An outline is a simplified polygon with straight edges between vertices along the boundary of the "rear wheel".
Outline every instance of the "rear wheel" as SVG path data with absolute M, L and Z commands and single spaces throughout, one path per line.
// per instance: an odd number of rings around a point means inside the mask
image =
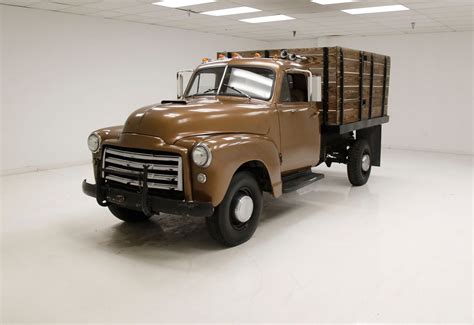
M 370 176 L 371 170 L 371 153 L 370 146 L 365 139 L 360 139 L 355 141 L 349 150 L 349 159 L 347 165 L 347 171 L 349 180 L 353 186 L 361 186 L 367 183 Z
M 245 242 L 251 238 L 257 228 L 263 205 L 262 192 L 257 182 L 251 173 L 247 172 L 239 172 L 233 178 L 230 184 L 227 192 L 222 202 L 215 210 L 214 214 L 206 219 L 207 228 L 210 234 L 215 240 L 224 245 L 230 247 L 238 245 Z
M 150 216 L 146 216 L 143 212 L 132 210 L 125 208 L 112 204 L 108 206 L 108 207 L 110 211 L 114 216 L 123 221 L 132 223 L 134 222 L 138 222 L 146 220 L 150 218 Z

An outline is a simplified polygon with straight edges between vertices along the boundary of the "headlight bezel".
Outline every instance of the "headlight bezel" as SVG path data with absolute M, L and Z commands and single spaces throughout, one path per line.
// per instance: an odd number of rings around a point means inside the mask
M 207 168 L 211 164 L 212 158 L 212 154 L 210 148 L 204 143 L 197 143 L 199 144 L 195 145 L 192 151 L 191 156 L 193 163 L 197 166 L 201 168 Z M 195 154 L 196 150 L 203 148 L 207 155 L 207 158 L 205 162 L 201 164 L 198 163 L 195 158 Z
M 101 136 L 96 132 L 92 132 L 88 137 L 87 142 L 89 150 L 93 153 L 96 153 L 100 151 L 102 140 Z M 92 136 L 96 137 L 97 139 L 97 148 L 95 149 L 91 148 L 89 140 Z

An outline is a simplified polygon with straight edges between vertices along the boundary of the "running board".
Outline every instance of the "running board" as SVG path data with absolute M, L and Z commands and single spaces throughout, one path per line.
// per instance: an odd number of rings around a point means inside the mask
M 324 178 L 324 175 L 319 173 L 314 173 L 309 170 L 304 170 L 306 171 L 299 172 L 282 177 L 283 186 L 282 191 L 284 193 L 292 192 Z

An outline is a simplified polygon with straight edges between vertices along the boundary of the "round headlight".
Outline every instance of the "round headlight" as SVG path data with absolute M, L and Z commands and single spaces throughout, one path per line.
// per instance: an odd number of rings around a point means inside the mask
M 197 166 L 202 167 L 207 167 L 210 165 L 212 158 L 211 152 L 207 146 L 203 144 L 197 144 L 199 145 L 195 146 L 192 152 L 192 157 L 193 161 Z
M 99 135 L 95 133 L 92 133 L 88 138 L 88 146 L 91 151 L 92 152 L 94 153 L 98 151 L 100 147 L 100 144 L 101 140 Z

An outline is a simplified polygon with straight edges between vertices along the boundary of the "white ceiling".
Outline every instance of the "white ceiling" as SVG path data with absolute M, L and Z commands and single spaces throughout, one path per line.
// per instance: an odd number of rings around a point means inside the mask
M 82 15 L 101 17 L 109 19 L 164 26 L 189 30 L 221 34 L 260 40 L 285 40 L 294 39 L 292 31 L 296 31 L 296 39 L 304 39 L 334 35 L 385 35 L 390 34 L 463 31 L 473 31 L 474 0 L 360 0 L 359 2 L 334 5 L 319 5 L 307 0 L 217 0 L 217 2 L 175 9 L 150 4 L 159 0 L 0 0 L 0 4 L 11 5 Z M 339 11 L 343 9 L 394 4 L 403 4 L 412 10 L 407 11 L 361 15 L 352 15 Z M 204 11 L 229 8 L 240 6 L 248 6 L 260 9 L 260 12 L 221 17 L 215 17 L 198 14 Z M 294 20 L 257 24 L 251 24 L 239 21 L 239 19 L 269 15 L 284 14 L 295 18 Z M 416 23 L 412 30 L 412 22 Z

